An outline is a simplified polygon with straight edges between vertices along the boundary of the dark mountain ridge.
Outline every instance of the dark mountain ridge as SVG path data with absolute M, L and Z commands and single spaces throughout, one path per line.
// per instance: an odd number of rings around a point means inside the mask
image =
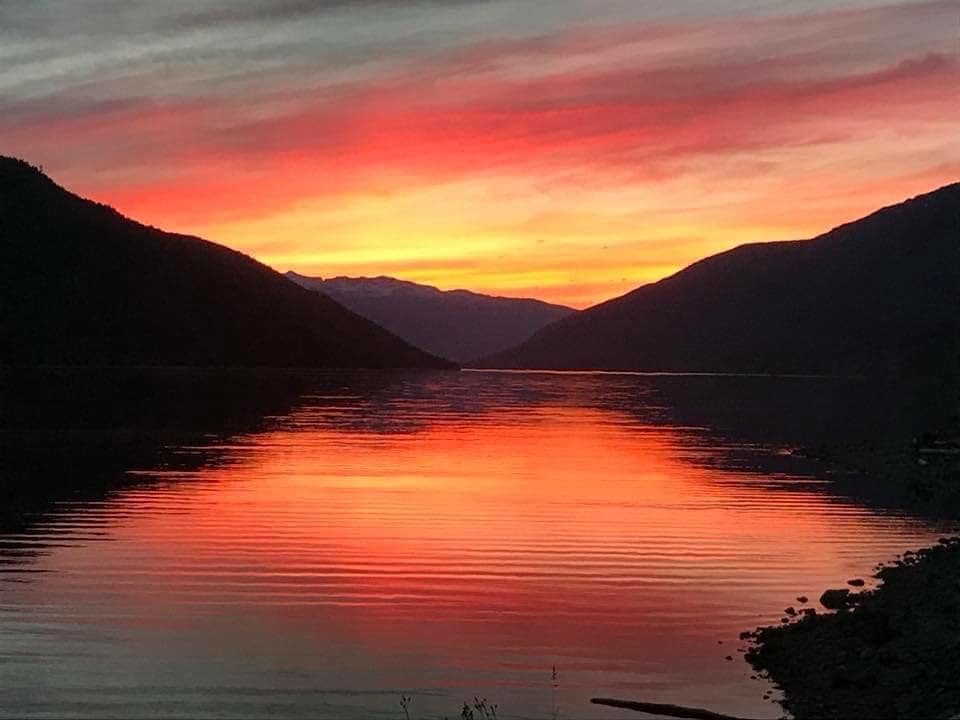
M 841 374 L 956 374 L 960 355 L 960 182 L 883 209 L 810 240 L 748 244 L 702 260 L 673 275 L 549 325 L 518 347 L 483 359 L 479 366 L 509 368 Z
M 335 277 L 326 279 L 301 275 L 291 271 L 285 276 L 304 287 L 325 293 L 352 310 L 386 328 L 414 345 L 434 354 L 458 362 L 464 362 L 509 348 L 527 339 L 535 332 L 549 323 L 575 312 L 572 308 L 548 303 L 533 299 L 492 296 L 461 290 L 444 291 L 434 287 L 383 276 L 372 278 Z
M 428 355 L 324 296 L 304 290 L 266 266 L 238 252 L 195 237 L 169 233 L 127 219 L 109 207 L 73 195 L 24 161 L 0 156 L 0 333 L 0 365 L 153 365 L 319 367 L 450 367 L 450 363 Z

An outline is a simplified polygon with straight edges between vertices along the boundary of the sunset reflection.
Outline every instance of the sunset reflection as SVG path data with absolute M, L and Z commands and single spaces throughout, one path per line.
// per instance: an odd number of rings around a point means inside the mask
M 306 683 L 371 691 L 385 687 L 482 691 L 520 708 L 543 710 L 550 701 L 548 669 L 560 667 L 562 702 L 576 705 L 604 688 L 642 690 L 666 701 L 727 702 L 726 709 L 772 715 L 736 652 L 738 632 L 759 622 L 778 621 L 776 609 L 839 578 L 869 572 L 871 559 L 930 535 L 917 524 L 885 519 L 825 495 L 799 477 L 758 475 L 713 467 L 720 451 L 701 428 L 639 424 L 633 416 L 612 410 L 557 404 L 516 409 L 494 408 L 469 420 L 450 412 L 422 413 L 415 428 L 399 432 L 346 429 L 325 409 L 307 404 L 286 418 L 281 429 L 239 438 L 226 448 L 229 462 L 193 473 L 162 474 L 166 489 L 129 491 L 86 523 L 107 522 L 109 544 L 79 543 L 57 550 L 46 563 L 59 571 L 44 579 L 45 593 L 73 599 L 70 616 L 132 634 L 154 656 L 189 641 L 191 650 L 168 656 L 177 665 L 204 662 L 199 681 L 217 684 L 221 671 L 249 681 L 259 673 L 282 673 L 293 691 Z M 418 706 L 449 710 L 450 699 L 423 694 Z M 13 591 L 22 603 L 41 587 L 28 585 Z

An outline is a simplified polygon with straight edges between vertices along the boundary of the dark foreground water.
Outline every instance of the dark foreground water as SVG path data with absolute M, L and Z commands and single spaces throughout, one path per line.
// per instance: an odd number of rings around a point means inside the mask
M 410 718 L 453 717 L 475 694 L 499 705 L 499 718 L 613 718 L 631 714 L 588 705 L 588 697 L 599 695 L 678 703 L 756 717 L 779 716 L 738 652 L 740 630 L 777 621 L 796 598 L 867 575 L 878 560 L 933 542 L 943 530 L 884 507 L 880 490 L 871 497 L 846 498 L 784 449 L 806 442 L 900 432 L 915 419 L 889 396 L 855 381 L 664 376 L 462 373 L 321 375 L 154 371 L 113 374 L 55 372 L 48 377 L 4 376 L 4 522 L 0 542 L 0 715 L 14 717 L 239 717 L 402 718 L 400 695 L 410 696 Z

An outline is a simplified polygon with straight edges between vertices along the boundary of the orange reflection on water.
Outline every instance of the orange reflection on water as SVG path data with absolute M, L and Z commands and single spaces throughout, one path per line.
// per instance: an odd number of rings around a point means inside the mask
M 163 635 L 142 638 L 144 656 L 165 656 L 175 666 L 201 662 L 212 683 L 305 683 L 312 687 L 463 689 L 468 698 L 479 686 L 529 712 L 544 708 L 544 674 L 554 663 L 562 669 L 564 703 L 576 706 L 592 694 L 629 694 L 772 716 L 777 710 L 759 701 L 762 690 L 746 680 L 746 665 L 722 660 L 734 650 L 738 631 L 775 619 L 792 598 L 868 570 L 871 562 L 928 534 L 915 524 L 884 519 L 787 478 L 717 468 L 722 452 L 701 429 L 639 425 L 626 414 L 580 407 L 556 406 L 420 419 L 417 426 L 362 431 L 324 420 L 303 407 L 276 431 L 242 438 L 227 454 L 233 462 L 178 477 L 170 487 L 131 491 L 100 511 L 110 522 L 110 542 L 64 548 L 50 559 L 59 571 L 46 580 L 46 593 L 72 599 L 74 613 L 98 613 L 104 606 L 126 633 L 143 633 L 162 619 Z M 455 711 L 443 697 L 420 706 Z
M 483 423 L 429 425 L 414 434 L 378 435 L 318 428 L 261 435 L 243 449 L 244 465 L 200 472 L 203 485 L 181 491 L 181 514 L 149 514 L 123 530 L 162 559 L 170 556 L 217 563 L 228 554 L 243 561 L 243 586 L 232 584 L 229 570 L 220 585 L 209 589 L 215 601 L 243 601 L 254 587 L 246 573 L 257 575 L 258 605 L 268 608 L 331 604 L 362 616 L 364 632 L 379 636 L 383 629 L 365 622 L 427 619 L 454 623 L 502 614 L 525 620 L 525 643 L 539 645 L 545 627 L 556 638 L 553 616 L 574 619 L 569 638 L 581 637 L 583 624 L 589 624 L 594 642 L 608 648 L 623 634 L 623 622 L 642 632 L 662 632 L 661 622 L 688 621 L 684 634 L 717 633 L 715 622 L 701 619 L 704 612 L 721 612 L 749 623 L 744 608 L 762 605 L 767 614 L 786 598 L 785 586 L 807 587 L 799 573 L 842 565 L 846 547 L 808 540 L 850 534 L 869 545 L 872 518 L 843 508 L 814 490 L 772 491 L 758 479 L 719 471 L 698 463 L 707 452 L 691 443 L 692 430 L 630 426 L 626 418 L 584 408 L 555 409 L 486 418 Z

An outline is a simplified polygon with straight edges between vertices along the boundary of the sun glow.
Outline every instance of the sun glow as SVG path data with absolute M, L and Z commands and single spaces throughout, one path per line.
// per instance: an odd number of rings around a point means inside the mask
M 594 20 L 566 11 L 533 14 L 509 0 L 502 16 L 469 4 L 442 5 L 431 14 L 432 34 L 399 9 L 372 16 L 351 4 L 329 9 L 329 22 L 297 23 L 278 10 L 229 30 L 191 18 L 192 32 L 172 33 L 173 17 L 120 70 L 99 47 L 96 68 L 75 60 L 90 48 L 37 45 L 54 58 L 46 66 L 24 61 L 0 81 L 0 93 L 23 102 L 0 118 L 4 149 L 43 163 L 59 181 L 144 222 L 222 242 L 283 270 L 319 275 L 389 275 L 448 288 L 461 287 L 507 295 L 530 295 L 583 307 L 662 277 L 706 255 L 746 242 L 807 238 L 875 209 L 954 181 L 960 174 L 959 106 L 954 99 L 960 60 L 955 37 L 956 5 L 935 0 L 870 7 L 841 4 L 804 13 L 787 4 L 748 16 L 724 3 L 662 15 L 647 3 L 596 3 Z M 356 26 L 368 31 L 347 44 L 329 28 Z M 150 86 L 151 98 L 134 90 Z

